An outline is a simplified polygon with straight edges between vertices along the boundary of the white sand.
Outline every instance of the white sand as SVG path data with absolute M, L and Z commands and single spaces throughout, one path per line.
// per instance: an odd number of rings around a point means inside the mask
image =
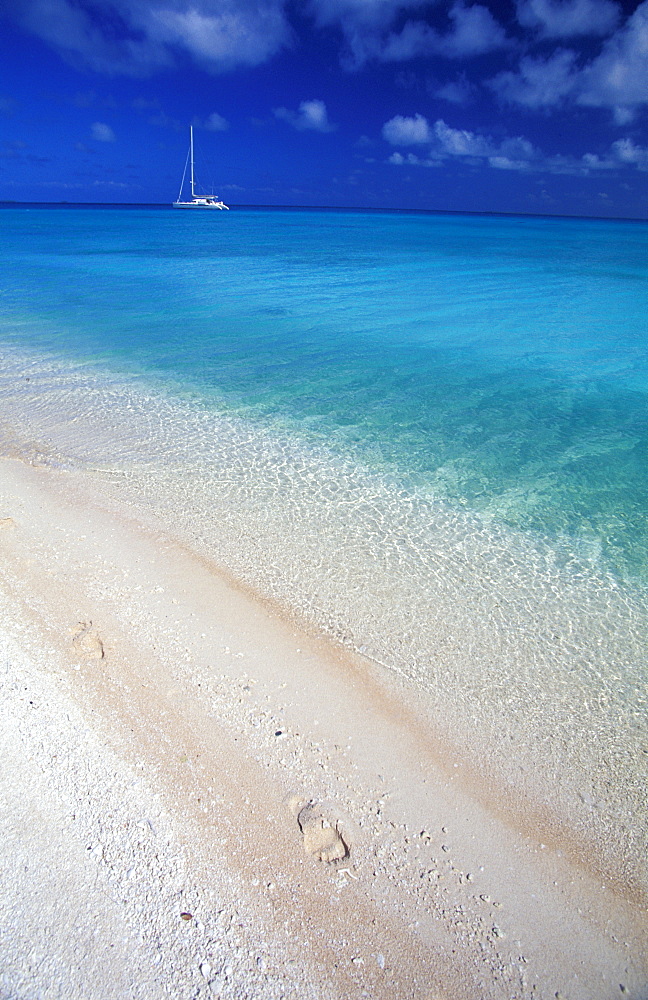
M 374 665 L 311 634 L 264 606 L 174 539 L 173 527 L 136 514 L 89 477 L 4 460 L 0 464 L 0 713 L 0 820 L 3 917 L 0 932 L 0 997 L 28 1000 L 191 997 L 280 998 L 565 998 L 577 1000 L 648 996 L 646 902 L 603 876 L 590 847 L 556 824 L 555 836 L 533 809 L 506 812 L 506 796 L 474 785 L 469 766 L 441 744 L 420 697 Z M 349 855 L 331 863 L 316 858 L 345 852 Z

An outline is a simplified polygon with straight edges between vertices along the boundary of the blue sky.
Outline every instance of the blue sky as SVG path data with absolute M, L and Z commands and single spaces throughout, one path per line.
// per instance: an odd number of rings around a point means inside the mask
M 230 204 L 325 205 L 612 216 L 648 218 L 648 2 L 623 4 L 612 0 L 543 0 L 424 2 L 415 0 L 97 0 L 5 0 L 0 5 L 0 199 L 45 201 L 170 202 L 176 197 L 187 151 L 189 123 L 195 124 L 198 176 Z

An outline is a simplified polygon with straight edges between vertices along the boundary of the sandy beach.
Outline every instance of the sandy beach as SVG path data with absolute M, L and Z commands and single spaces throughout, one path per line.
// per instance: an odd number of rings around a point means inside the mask
M 646 899 L 601 862 L 594 847 L 546 816 L 479 785 L 468 762 L 441 738 L 422 696 L 398 676 L 314 633 L 247 592 L 174 534 L 174 525 L 121 500 L 117 491 L 95 476 L 7 458 L 0 463 L 1 755 L 3 916 L 0 995 L 7 998 L 245 997 L 382 998 L 558 998 L 582 1000 L 648 996 Z

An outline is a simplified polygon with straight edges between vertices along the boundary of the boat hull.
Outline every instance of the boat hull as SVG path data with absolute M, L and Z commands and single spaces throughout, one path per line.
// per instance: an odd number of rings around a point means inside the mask
M 211 210 L 216 209 L 221 210 L 229 210 L 228 206 L 223 203 L 179 202 L 174 202 L 172 207 L 183 209 L 204 209 Z

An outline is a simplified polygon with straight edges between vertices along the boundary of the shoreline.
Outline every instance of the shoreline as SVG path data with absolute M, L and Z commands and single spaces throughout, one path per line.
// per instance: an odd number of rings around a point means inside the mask
M 577 560 L 563 565 L 559 552 L 436 503 L 398 489 L 348 459 L 343 465 L 323 448 L 310 451 L 299 441 L 127 381 L 107 381 L 90 366 L 72 366 L 34 356 L 21 368 L 14 356 L 1 376 L 6 422 L 1 429 L 3 453 L 54 469 L 66 469 L 72 481 L 87 478 L 89 488 L 155 531 L 162 529 L 209 569 L 300 631 L 325 636 L 385 681 L 395 700 L 407 700 L 439 762 L 451 754 L 471 795 L 523 832 L 568 852 L 572 860 L 635 900 L 648 896 L 646 816 L 642 777 L 645 773 L 645 597 Z
M 87 996 L 117 996 L 116 982 L 132 996 L 163 996 L 168 986 L 200 996 L 284 996 L 406 998 L 566 997 L 572 1000 L 640 995 L 648 980 L 645 909 L 616 893 L 598 875 L 572 863 L 562 845 L 547 842 L 473 795 L 463 770 L 416 706 L 420 696 L 376 665 L 276 614 L 180 543 L 171 523 L 140 513 L 83 472 L 59 471 L 1 459 L 0 595 L 5 611 L 5 743 L 27 790 L 38 775 L 37 810 L 28 819 L 16 801 L 4 816 L 17 855 L 26 848 L 50 895 L 75 887 L 78 907 L 91 906 L 99 882 L 110 909 L 95 914 L 109 969 L 102 990 L 84 982 Z M 65 938 L 44 898 L 19 892 L 22 869 L 4 865 L 5 896 L 11 899 L 12 927 L 27 926 L 49 962 L 79 952 L 91 958 L 61 977 L 57 996 L 70 998 L 92 968 L 96 949 L 77 927 Z M 298 820 L 285 801 L 292 794 L 303 804 L 313 800 L 345 846 L 345 857 L 328 862 L 308 853 L 307 815 Z M 27 960 L 36 945 L 13 931 L 5 941 L 5 978 L 18 997 L 32 995 L 47 967 Z M 53 861 L 70 823 L 86 824 L 78 844 L 71 839 L 68 872 Z M 108 951 L 106 934 L 118 921 L 138 946 Z

